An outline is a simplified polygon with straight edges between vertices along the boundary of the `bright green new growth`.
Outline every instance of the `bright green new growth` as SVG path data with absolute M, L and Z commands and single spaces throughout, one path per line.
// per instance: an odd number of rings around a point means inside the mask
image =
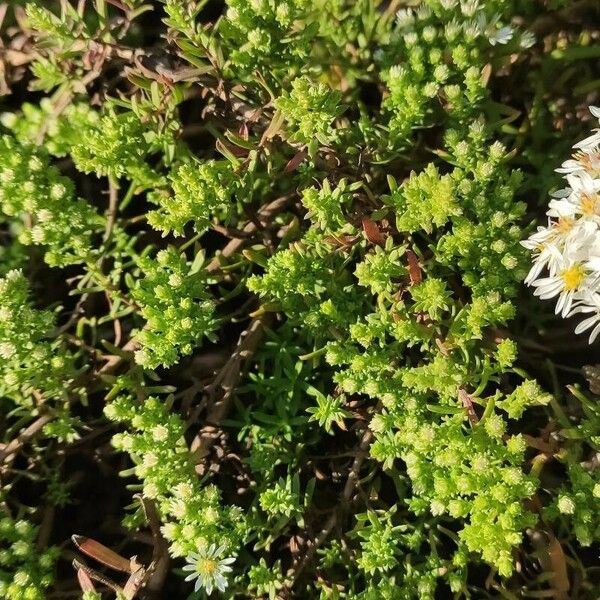
M 304 239 L 291 247 L 276 254 L 270 259 L 264 276 L 251 276 L 247 282 L 248 288 L 260 296 L 276 302 L 285 313 L 295 321 L 301 321 L 318 335 L 325 332 L 331 327 L 345 324 L 358 306 L 359 298 L 356 291 L 349 285 L 351 281 L 348 274 L 344 269 L 344 257 L 333 252 L 333 246 L 324 239 L 321 234 L 311 230 Z
M 510 419 L 520 419 L 527 407 L 538 405 L 547 405 L 551 399 L 551 395 L 542 391 L 536 381 L 531 380 L 527 380 L 520 385 L 509 395 L 504 399 L 498 402 L 498 407 L 505 411 Z
M 346 399 L 342 396 L 333 397 L 328 395 L 326 396 L 315 388 L 309 387 L 306 392 L 315 397 L 317 402 L 317 406 L 311 407 L 306 411 L 312 414 L 310 420 L 318 421 L 319 425 L 328 433 L 333 434 L 332 426 L 334 422 L 341 427 L 345 418 L 351 417 L 351 414 L 346 410 L 342 408 Z
M 275 485 L 261 493 L 259 497 L 259 502 L 262 509 L 271 516 L 282 516 L 287 518 L 291 517 L 294 513 L 301 513 L 299 505 L 298 491 L 293 489 L 295 487 L 292 481 L 288 477 L 287 481 L 280 479 Z
M 307 211 L 306 218 L 316 222 L 324 230 L 336 231 L 344 227 L 346 223 L 344 211 L 350 201 L 351 195 L 351 190 L 347 189 L 346 183 L 343 179 L 334 190 L 332 189 L 328 180 L 324 180 L 321 190 L 313 187 L 304 190 L 302 196 L 302 203 Z
M 50 548 L 41 553 L 35 551 L 34 545 L 39 529 L 26 519 L 12 519 L 5 510 L 0 509 L 0 594 L 7 600 L 42 600 L 47 597 L 47 590 L 52 584 L 54 566 L 59 553 L 58 548 Z
M 258 69 L 267 77 L 276 79 L 283 74 L 288 75 L 290 69 L 298 68 L 309 55 L 311 42 L 316 31 L 316 24 L 306 20 L 307 14 L 311 9 L 311 0 L 289 0 L 283 3 L 272 0 L 249 2 L 245 0 L 229 0 L 225 17 L 221 27 L 222 35 L 229 51 L 228 56 L 232 75 L 245 79 L 254 71 Z M 303 27 L 296 27 L 296 23 L 303 23 Z
M 456 197 L 457 193 L 451 175 L 440 176 L 435 165 L 431 164 L 420 174 L 412 173 L 409 181 L 403 187 L 396 190 L 391 195 L 389 201 L 396 211 L 397 226 L 400 231 L 414 232 L 422 229 L 429 234 L 435 228 L 440 228 L 452 217 L 460 215 L 462 211 Z
M 223 544 L 232 549 L 239 543 L 245 523 L 238 507 L 220 507 L 219 492 L 213 485 L 198 489 L 192 457 L 183 437 L 184 425 L 179 417 L 168 410 L 169 404 L 151 396 L 141 404 L 128 397 L 120 397 L 104 407 L 106 416 L 112 420 L 124 423 L 131 431 L 115 435 L 112 440 L 116 448 L 129 453 L 135 465 L 134 472 L 144 483 L 142 492 L 147 499 L 155 500 L 164 523 L 161 531 L 170 544 L 170 552 L 176 557 L 184 556 L 204 545 L 214 543 Z
M 322 84 L 315 85 L 308 77 L 302 77 L 292 81 L 292 89 L 290 93 L 282 96 L 275 101 L 275 105 L 284 115 L 290 134 L 290 141 L 306 144 L 310 143 L 316 138 L 321 144 L 327 144 L 335 139 L 335 130 L 331 125 L 333 121 L 340 111 L 341 94 L 337 91 L 333 90 Z
M 259 595 L 265 595 L 271 600 L 275 599 L 278 593 L 283 587 L 284 583 L 281 574 L 281 569 L 280 560 L 271 566 L 267 565 L 263 558 L 257 565 L 253 565 L 249 570 L 248 574 L 249 584 L 249 590 Z
M 597 474 L 586 465 L 574 463 L 568 467 L 569 486 L 560 490 L 555 501 L 546 511 L 545 515 L 550 519 L 565 518 L 571 523 L 577 540 L 584 546 L 590 546 L 600 535 L 600 520 L 598 516 L 597 506 L 600 499 L 600 480 Z
M 40 132 L 44 132 L 44 145 L 50 154 L 57 157 L 63 157 L 68 155 L 75 144 L 81 140 L 83 131 L 87 131 L 91 128 L 98 126 L 100 119 L 100 114 L 86 103 L 78 103 L 69 105 L 61 116 L 57 117 L 53 111 L 53 102 L 48 98 L 43 98 L 38 106 L 26 103 L 21 106 L 24 118 L 20 118 L 16 113 L 5 113 L 0 116 L 2 125 L 10 129 L 18 140 L 22 143 L 35 143 L 40 136 Z
M 60 339 L 52 340 L 50 336 L 54 327 L 54 316 L 50 311 L 37 309 L 32 306 L 27 280 L 21 272 L 13 270 L 8 272 L 4 278 L 0 278 L 0 356 L 2 360 L 0 367 L 0 393 L 5 397 L 20 405 L 43 410 L 46 404 L 55 404 L 58 411 L 68 404 L 69 388 L 77 374 L 73 356 L 65 350 Z
M 5 216 L 24 218 L 30 216 L 33 222 L 31 228 L 20 228 L 19 239 L 23 244 L 35 244 L 47 246 L 46 259 L 51 266 L 61 266 L 93 260 L 94 252 L 92 245 L 93 234 L 97 232 L 102 225 L 102 221 L 94 209 L 82 199 L 75 198 L 72 182 L 60 174 L 57 169 L 49 164 L 50 160 L 47 154 L 36 149 L 30 144 L 22 145 L 9 136 L 4 136 L 0 141 L 0 161 L 3 166 L 0 172 L 0 207 Z
M 163 141 L 160 135 L 151 130 L 133 113 L 121 113 L 109 112 L 85 131 L 81 132 L 79 140 L 72 148 L 72 157 L 78 169 L 85 173 L 95 173 L 99 176 L 108 176 L 116 180 L 124 176 L 143 188 L 147 188 L 160 184 L 163 179 L 148 164 L 148 158 L 161 149 Z
M 159 366 L 170 366 L 175 363 L 183 356 L 189 355 L 201 341 L 203 337 L 211 334 L 215 327 L 214 312 L 214 304 L 208 296 L 204 279 L 200 271 L 201 263 L 192 265 L 173 248 L 159 251 L 155 258 L 144 257 L 137 260 L 144 277 L 135 282 L 130 294 L 139 307 L 140 315 L 147 321 L 144 327 L 136 336 L 142 348 L 135 353 L 136 362 L 145 368 L 153 369 Z
M 405 246 L 394 247 L 390 236 L 384 246 L 368 251 L 354 269 L 357 283 L 378 298 L 375 312 L 349 329 L 350 339 L 363 346 L 331 344 L 326 359 L 333 365 L 348 365 L 334 377 L 348 395 L 359 392 L 380 400 L 385 408 L 370 425 L 377 434 L 371 453 L 389 469 L 398 457 L 406 462 L 415 497 L 408 504 L 418 515 L 428 508 L 435 515 L 447 514 L 468 520 L 459 537 L 470 552 L 479 552 L 505 575 L 512 573 L 512 547 L 521 540 L 521 532 L 536 520 L 522 505 L 535 491 L 535 480 L 525 476 L 519 467 L 524 458 L 524 445 L 518 440 L 503 442 L 504 421 L 493 410 L 495 401 L 511 414 L 517 397 L 527 406 L 548 401 L 517 391 L 506 399 L 472 397 L 464 389 L 476 390 L 477 397 L 487 382 L 508 366 L 505 345 L 497 350 L 504 355 L 502 366 L 496 364 L 493 349 L 477 348 L 485 326 L 505 324 L 514 311 L 499 293 L 510 294 L 521 273 L 496 262 L 493 278 L 501 284 L 492 291 L 489 277 L 484 285 L 480 270 L 489 268 L 487 263 L 458 260 L 465 283 L 472 282 L 475 296 L 470 304 L 454 298 L 440 277 L 450 275 L 445 262 L 424 264 L 424 281 L 409 288 L 412 299 L 399 299 L 391 293 L 408 278 L 409 265 L 404 259 Z M 496 147 L 487 152 L 489 162 L 483 162 L 484 151 L 473 144 L 455 161 L 465 166 L 444 177 L 431 167 L 418 181 L 421 196 L 413 196 L 415 177 L 396 190 L 393 197 L 428 198 L 435 206 L 425 212 L 439 228 L 449 220 L 456 225 L 441 236 L 437 246 L 464 258 L 475 253 L 463 249 L 471 240 L 461 240 L 466 231 L 478 236 L 479 251 L 504 236 L 513 248 L 519 239 L 505 227 L 519 217 L 519 206 L 510 213 L 502 212 L 507 205 L 509 191 L 516 189 L 517 177 L 506 179 L 499 161 L 503 152 Z M 327 292 L 335 307 L 334 293 L 321 269 L 333 259 L 319 253 L 321 237 L 305 235 L 303 246 L 278 253 L 269 261 L 265 277 L 248 281 L 251 289 L 265 290 L 269 299 L 277 300 L 287 313 L 311 325 L 316 311 L 322 311 L 322 293 Z M 473 231 L 480 213 L 503 214 L 503 235 L 498 227 L 495 239 Z M 401 364 L 402 345 L 420 342 L 421 358 L 415 366 Z M 470 422 L 460 394 L 484 406 L 486 415 L 481 422 Z M 430 221 L 417 217 L 403 229 L 431 233 Z M 478 354 L 485 367 L 481 373 L 471 371 L 463 353 Z M 486 207 L 477 204 L 490 184 L 502 191 L 487 197 Z M 440 193 L 441 186 L 452 185 L 457 184 L 450 197 Z M 382 549 L 381 562 L 368 569 L 387 569 Z M 482 134 L 480 126 L 470 129 L 473 141 Z M 430 319 L 426 326 L 419 325 L 424 311 Z M 447 314 L 456 315 L 448 323 Z M 405 214 L 411 214 L 410 202 Z M 314 218 L 317 227 L 323 222 Z
M 369 288 L 372 294 L 377 295 L 382 295 L 387 293 L 388 297 L 396 287 L 401 277 L 406 274 L 407 270 L 402 263 L 401 258 L 405 252 L 405 246 L 394 248 L 390 237 L 385 249 L 378 246 L 371 252 L 366 254 L 364 260 L 356 266 L 355 274 L 358 284 L 363 287 Z
M 417 313 L 427 313 L 432 321 L 439 321 L 442 315 L 448 311 L 451 303 L 451 294 L 443 280 L 432 278 L 428 278 L 421 282 L 416 284 L 410 288 L 410 293 L 414 303 L 412 309 Z
M 166 233 L 172 232 L 177 235 L 183 235 L 184 229 L 189 222 L 193 223 L 195 231 L 201 233 L 209 228 L 212 218 L 220 213 L 226 217 L 229 213 L 234 192 L 239 180 L 228 161 L 207 161 L 200 164 L 192 163 L 183 165 L 170 174 L 171 184 L 174 194 L 158 193 L 153 196 L 153 200 L 160 207 L 149 214 L 149 222 L 153 227 Z

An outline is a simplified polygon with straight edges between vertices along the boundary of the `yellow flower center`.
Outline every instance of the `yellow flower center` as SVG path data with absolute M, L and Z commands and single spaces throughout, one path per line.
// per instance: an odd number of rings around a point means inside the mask
M 573 218 L 567 217 L 562 217 L 557 220 L 556 227 L 560 233 L 565 234 L 569 232 L 572 228 L 575 222 Z
M 201 575 L 206 576 L 212 576 L 217 569 L 218 565 L 218 561 L 212 559 L 204 558 L 200 558 L 197 563 L 197 570 Z
M 581 265 L 575 265 L 563 271 L 560 276 L 563 280 L 564 284 L 564 289 L 567 291 L 571 291 L 577 289 L 585 278 L 586 273 Z
M 597 194 L 592 195 L 584 194 L 581 199 L 581 204 L 580 202 L 582 214 L 589 216 L 594 215 L 596 211 L 596 206 L 598 197 Z

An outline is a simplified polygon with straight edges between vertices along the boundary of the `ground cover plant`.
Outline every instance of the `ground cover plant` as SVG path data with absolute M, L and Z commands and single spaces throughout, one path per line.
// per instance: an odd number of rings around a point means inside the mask
M 0 597 L 12 600 L 54 598 L 252 598 L 287 599 L 600 598 L 600 354 L 598 345 L 600 181 L 600 7 L 595 0 L 53 0 L 0 3 Z

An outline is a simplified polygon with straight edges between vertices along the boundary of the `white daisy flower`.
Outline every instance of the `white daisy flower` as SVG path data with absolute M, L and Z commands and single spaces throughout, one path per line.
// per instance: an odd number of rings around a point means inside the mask
M 598 229 L 595 223 L 568 216 L 560 216 L 556 221 L 549 221 L 548 227 L 538 227 L 538 230 L 527 239 L 521 242 L 523 246 L 533 252 L 535 260 L 539 265 L 538 275 L 543 267 L 547 266 L 552 276 L 567 253 L 572 257 L 576 255 L 586 256 L 592 251 L 591 245 L 595 243 Z M 533 278 L 528 278 L 527 283 Z
M 572 158 L 564 162 L 561 167 L 556 169 L 557 173 L 578 175 L 585 172 L 592 177 L 600 177 L 600 146 L 596 144 L 584 150 L 580 150 L 573 154 Z
M 594 179 L 587 173 L 583 172 L 577 176 L 573 175 L 567 175 L 567 179 L 571 187 L 556 193 L 554 199 L 550 201 L 549 205 L 550 209 L 547 213 L 548 216 L 562 218 L 566 217 L 575 218 L 580 216 L 586 219 L 591 219 L 596 221 L 600 220 L 600 179 Z
M 543 300 L 550 299 L 558 296 L 558 300 L 555 308 L 555 314 L 561 314 L 562 317 L 567 317 L 571 313 L 576 296 L 581 295 L 585 295 L 590 292 L 590 287 L 596 277 L 589 270 L 588 266 L 582 261 L 565 260 L 555 274 L 531 282 L 531 285 L 536 288 L 533 294 Z
M 191 572 L 184 580 L 189 581 L 196 579 L 194 592 L 204 588 L 209 595 L 216 589 L 222 592 L 227 588 L 228 582 L 226 578 L 226 574 L 232 571 L 231 564 L 235 561 L 235 557 L 230 557 L 222 559 L 220 557 L 225 550 L 224 544 L 218 547 L 214 544 L 201 549 L 196 553 L 190 553 L 186 558 L 187 563 L 182 570 Z
M 575 145 L 577 152 L 556 171 L 564 174 L 569 186 L 553 193 L 547 213 L 549 219 L 547 227 L 541 227 L 521 244 L 532 252 L 532 266 L 524 282 L 535 288 L 534 295 L 543 300 L 557 298 L 555 312 L 563 317 L 581 313 L 587 316 L 576 326 L 575 333 L 589 332 L 590 344 L 600 335 L 600 129 L 595 129 L 593 134 Z M 600 120 L 600 107 L 590 106 L 590 113 Z

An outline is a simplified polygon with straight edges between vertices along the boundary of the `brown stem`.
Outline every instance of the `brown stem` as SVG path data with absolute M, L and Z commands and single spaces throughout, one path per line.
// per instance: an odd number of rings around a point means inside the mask
M 40 416 L 31 424 L 25 429 L 15 438 L 8 443 L 4 448 L 0 449 L 0 463 L 4 462 L 12 455 L 19 451 L 23 446 L 40 432 L 44 426 L 52 420 L 52 414 L 46 413 Z
M 192 442 L 191 451 L 199 461 L 206 456 L 218 437 L 220 423 L 228 414 L 231 404 L 234 390 L 241 377 L 243 369 L 241 364 L 248 361 L 262 338 L 269 315 L 265 315 L 252 320 L 249 326 L 240 336 L 235 350 L 230 358 L 218 373 L 207 390 L 209 397 L 221 389 L 222 397 L 213 402 L 206 417 L 204 426 Z
M 107 219 L 104 232 L 103 241 L 106 242 L 110 239 L 114 225 L 116 220 L 118 200 L 118 187 L 112 179 L 109 179 L 109 205 L 106 214 Z
M 55 514 L 55 505 L 50 504 L 45 507 L 36 543 L 36 548 L 42 552 L 47 547 L 53 527 Z
M 105 364 L 98 372 L 99 375 L 105 375 L 114 373 L 127 359 L 125 356 L 114 355 L 107 358 L 107 362 Z M 122 348 L 123 353 L 129 353 L 133 352 L 137 349 L 138 345 L 136 338 L 131 338 Z
M 161 521 L 155 503 L 146 499 L 142 499 L 145 513 L 152 532 L 153 544 L 153 568 L 149 576 L 145 586 L 149 594 L 155 597 L 160 597 L 165 581 L 170 569 L 170 560 L 168 543 L 161 533 L 160 526 Z
M 307 549 L 304 554 L 302 561 L 294 568 L 293 584 L 312 559 L 318 549 L 327 539 L 337 522 L 342 512 L 348 505 L 359 481 L 360 471 L 364 461 L 367 456 L 370 445 L 373 438 L 373 434 L 371 430 L 367 428 L 362 437 L 342 494 L 339 505 L 334 510 L 324 527 L 311 545 Z
M 231 240 L 207 266 L 206 270 L 211 273 L 217 271 L 221 266 L 221 259 L 230 257 L 235 254 L 247 244 L 252 234 L 256 232 L 258 228 L 256 222 L 248 222 L 242 230 L 243 237 L 237 237 Z M 272 216 L 286 206 L 296 194 L 291 194 L 279 198 L 261 208 L 257 213 L 257 222 L 267 221 Z

